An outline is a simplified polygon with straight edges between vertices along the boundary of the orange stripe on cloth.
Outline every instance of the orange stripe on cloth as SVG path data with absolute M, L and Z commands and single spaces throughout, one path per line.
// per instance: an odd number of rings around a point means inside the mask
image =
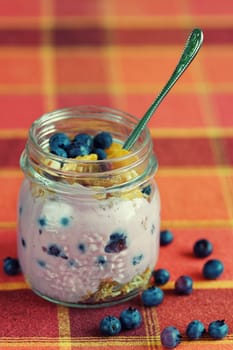
M 219 228 L 217 229 L 232 228 L 233 226 L 233 220 L 229 219 L 230 220 L 217 220 L 213 219 L 209 220 L 180 220 L 182 219 L 176 220 L 167 220 L 163 219 L 161 224 L 164 229 L 168 227 L 172 229 L 193 228 L 193 227 L 206 229 L 204 228 Z M 16 222 L 14 221 L 1 221 L 0 224 L 0 230 L 11 229 L 15 229 L 16 227 Z

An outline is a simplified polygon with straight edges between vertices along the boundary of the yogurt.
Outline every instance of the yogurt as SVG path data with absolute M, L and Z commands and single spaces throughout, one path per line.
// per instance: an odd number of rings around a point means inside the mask
M 144 196 L 130 200 L 119 198 L 112 198 L 101 200 L 90 198 L 86 201 L 80 202 L 70 197 L 65 198 L 49 192 L 37 197 L 31 190 L 29 181 L 25 180 L 21 190 L 19 202 L 19 233 L 18 237 L 19 257 L 24 275 L 34 291 L 48 298 L 67 303 L 78 303 L 95 302 L 99 303 L 109 300 L 113 297 L 123 296 L 146 285 L 148 281 L 148 276 L 153 269 L 158 257 L 160 218 L 159 190 L 155 189 L 150 199 Z

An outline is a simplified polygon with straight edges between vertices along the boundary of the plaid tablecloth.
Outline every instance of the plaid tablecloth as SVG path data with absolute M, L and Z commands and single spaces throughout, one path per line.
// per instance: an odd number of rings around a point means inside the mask
M 186 326 L 192 319 L 199 319 L 207 326 L 212 320 L 223 319 L 229 324 L 229 335 L 221 341 L 212 340 L 207 336 L 199 341 L 188 341 L 185 335 L 179 349 L 202 350 L 233 350 L 233 111 L 233 0 L 179 0 L 82 0 L 0 0 L 0 191 L 0 259 L 9 256 L 17 256 L 16 243 L 16 206 L 19 187 L 23 177 L 19 167 L 19 158 L 27 137 L 27 131 L 32 122 L 42 114 L 51 110 L 72 105 L 97 104 L 120 109 L 141 117 L 168 78 L 178 60 L 187 36 L 194 27 L 202 27 L 205 37 L 203 47 L 195 60 L 176 85 L 159 108 L 150 124 L 156 154 L 159 160 L 159 169 L 156 177 L 160 189 L 162 206 L 162 227 L 173 231 L 175 238 L 170 246 L 161 248 L 157 267 L 168 268 L 172 278 L 164 288 L 166 298 L 160 306 L 152 308 L 143 307 L 139 297 L 125 304 L 109 308 L 90 310 L 69 309 L 46 302 L 32 293 L 25 283 L 22 276 L 8 277 L 0 270 L 0 349 L 94 349 L 162 349 L 159 334 L 165 326 L 174 325 L 184 334 Z M 139 308 L 143 316 L 143 325 L 136 330 L 122 332 L 118 337 L 102 338 L 98 329 L 100 319 L 109 314 L 116 316 L 129 305 Z M 204 279 L 201 272 L 205 261 L 192 257 L 192 246 L 198 238 L 208 238 L 215 247 L 211 257 L 223 260 L 225 271 L 219 279 L 210 281 Z M 194 280 L 194 292 L 189 296 L 178 296 L 173 293 L 174 281 L 182 274 L 190 275 Z

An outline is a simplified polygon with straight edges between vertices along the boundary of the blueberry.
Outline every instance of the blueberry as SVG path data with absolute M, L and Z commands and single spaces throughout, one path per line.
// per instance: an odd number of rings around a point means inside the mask
M 47 219 L 44 217 L 40 217 L 38 220 L 38 224 L 43 227 L 47 225 Z
M 69 226 L 70 222 L 70 218 L 68 217 L 62 217 L 60 220 L 61 225 L 65 227 Z
M 19 210 L 19 214 L 21 217 L 23 210 L 23 209 L 20 205 Z
M 142 322 L 142 317 L 140 311 L 135 308 L 130 307 L 127 309 L 122 311 L 120 315 L 120 321 L 123 329 L 134 329 L 140 326 Z
M 98 256 L 96 260 L 96 264 L 99 266 L 100 266 L 104 267 L 102 266 L 106 265 L 107 261 L 107 258 L 104 256 Z
M 205 328 L 203 323 L 198 320 L 192 320 L 188 325 L 186 329 L 186 334 L 188 338 L 192 340 L 196 340 L 200 338 L 205 332 Z
M 154 283 L 157 285 L 163 285 L 167 283 L 170 277 L 170 274 L 168 270 L 164 269 L 157 269 L 152 272 L 152 275 L 154 279 Z
M 151 185 L 147 185 L 147 186 L 143 188 L 141 192 L 144 194 L 148 196 L 150 195 L 152 190 Z
M 119 334 L 119 333 L 121 330 L 121 323 L 119 319 L 113 316 L 107 316 L 103 318 L 100 323 L 100 330 L 102 335 L 107 336 L 113 336 Z
M 90 152 L 93 146 L 93 141 L 92 136 L 86 133 L 79 133 L 81 134 L 77 134 L 74 138 L 73 142 L 77 145 L 79 144 L 85 146 L 89 151 Z
M 49 140 L 50 151 L 52 152 L 59 148 L 65 149 L 71 142 L 68 136 L 65 134 L 61 132 L 60 132 L 52 135 Z
M 151 229 L 150 231 L 152 235 L 155 233 L 156 228 L 155 224 L 152 224 Z
M 75 141 L 71 143 L 66 149 L 67 154 L 69 158 L 74 158 L 78 156 L 84 156 L 89 154 L 90 152 L 89 148 L 85 145 L 79 144 L 80 143 L 75 143 Z
M 21 243 L 24 248 L 26 248 L 26 242 L 24 238 L 21 238 Z
M 11 276 L 19 274 L 21 271 L 20 265 L 18 259 L 10 257 L 5 257 L 3 261 L 3 269 L 6 274 Z
M 124 238 L 124 234 L 122 233 L 115 232 L 110 235 L 110 240 L 114 241 Z
M 37 260 L 38 265 L 43 268 L 47 267 L 46 266 L 46 262 L 43 260 Z
M 202 271 L 205 278 L 210 279 L 215 279 L 219 277 L 222 273 L 224 270 L 224 266 L 222 262 L 220 260 L 216 259 L 212 259 L 210 260 L 209 260 L 204 264 L 203 269 Z
M 78 267 L 78 265 L 79 265 L 77 260 L 76 259 L 72 259 L 72 258 L 67 261 L 69 267 Z
M 164 230 L 160 232 L 160 246 L 165 246 L 171 243 L 172 242 L 174 237 L 172 232 L 169 230 Z
M 123 250 L 127 249 L 127 241 L 126 243 L 127 238 L 125 234 L 123 233 L 114 233 L 110 235 L 110 238 L 106 246 L 105 247 L 105 252 L 108 253 L 117 253 L 122 251 Z
M 64 148 L 56 147 L 55 149 L 55 146 L 53 150 L 51 150 L 51 154 L 52 153 L 58 156 L 65 158 L 67 158 L 67 154 L 66 150 L 62 149 Z
M 197 241 L 196 241 L 193 247 L 193 252 L 196 257 L 200 258 L 204 258 L 208 256 L 212 253 L 213 249 L 212 243 L 209 240 L 205 239 L 201 239 Z
M 162 302 L 164 298 L 164 294 L 163 290 L 158 287 L 153 286 L 143 291 L 141 296 L 143 304 L 146 306 L 157 306 L 162 303 Z
M 97 154 L 98 158 L 98 160 L 102 160 L 107 158 L 107 155 L 105 151 L 103 151 L 105 150 L 100 148 L 96 148 L 92 151 L 96 154 Z
M 188 295 L 192 293 L 193 287 L 193 282 L 192 278 L 188 276 L 182 275 L 175 281 L 175 291 L 179 294 Z
M 132 263 L 134 266 L 138 264 L 142 261 L 143 257 L 143 254 L 139 254 L 141 255 L 134 256 L 132 260 Z
M 47 250 L 47 253 L 50 255 L 56 256 L 57 257 L 61 255 L 62 253 L 62 251 L 60 247 L 55 244 L 53 244 L 49 246 Z
M 222 339 L 228 334 L 229 328 L 227 324 L 226 324 L 224 320 L 218 320 L 211 322 L 208 327 L 208 332 L 211 337 L 215 339 Z
M 112 143 L 112 135 L 108 132 L 101 132 L 96 135 L 95 135 L 93 140 L 94 144 L 94 147 L 97 148 L 106 149 L 110 147 Z
M 164 328 L 160 336 L 162 345 L 166 348 L 167 348 L 171 349 L 176 347 L 181 341 L 181 335 L 179 331 L 176 327 L 172 326 L 167 326 L 169 327 Z
M 83 243 L 79 243 L 77 247 L 80 252 L 84 254 L 86 251 L 86 245 Z

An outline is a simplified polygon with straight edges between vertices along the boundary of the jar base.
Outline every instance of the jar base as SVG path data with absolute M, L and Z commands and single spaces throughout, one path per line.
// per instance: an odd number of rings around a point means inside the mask
M 118 298 L 114 298 L 114 300 L 107 300 L 99 302 L 92 303 L 78 302 L 77 303 L 67 302 L 55 299 L 48 296 L 44 295 L 36 289 L 32 288 L 32 291 L 37 295 L 45 300 L 46 300 L 53 303 L 67 307 L 74 308 L 84 308 L 82 309 L 100 308 L 112 306 L 123 303 L 132 299 L 136 297 L 140 293 L 141 289 L 137 289 L 132 291 L 126 295 L 122 296 Z

